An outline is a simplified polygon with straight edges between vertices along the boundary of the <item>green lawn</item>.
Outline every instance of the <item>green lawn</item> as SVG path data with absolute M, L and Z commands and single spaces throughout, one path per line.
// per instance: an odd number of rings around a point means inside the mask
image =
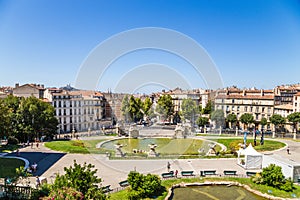
M 161 185 L 165 186 L 166 190 L 162 195 L 156 198 L 158 200 L 162 200 L 166 197 L 168 192 L 167 192 L 169 188 L 173 185 L 181 183 L 193 183 L 198 182 L 200 183 L 206 181 L 229 181 L 238 182 L 242 184 L 248 185 L 253 189 L 259 191 L 263 193 L 269 194 L 268 191 L 272 191 L 272 195 L 278 197 L 287 198 L 291 198 L 292 196 L 290 195 L 295 194 L 299 199 L 300 195 L 300 186 L 295 186 L 295 190 L 292 192 L 287 192 L 283 191 L 264 185 L 259 185 L 255 184 L 248 178 L 235 178 L 227 177 L 229 178 L 224 177 L 220 178 L 216 177 L 216 178 L 198 178 L 178 179 L 163 180 Z M 110 194 L 110 199 L 113 200 L 123 200 L 127 199 L 126 197 L 127 189 L 118 192 Z
M 94 153 L 105 153 L 105 151 L 100 149 L 97 149 L 95 145 L 105 140 L 71 140 L 69 141 L 57 141 L 47 142 L 46 141 L 45 146 L 53 150 L 70 153 L 79 153 L 83 154 Z
M 18 159 L 10 158 L 0 158 L 0 178 L 10 177 L 14 177 L 16 173 L 15 169 L 25 165 L 24 161 Z
M 257 140 L 257 145 L 254 147 L 254 143 L 253 139 L 247 139 L 247 144 L 252 143 L 252 146 L 258 151 L 262 152 L 265 151 L 271 151 L 279 149 L 285 146 L 285 144 L 281 142 L 272 140 L 264 140 L 264 145 L 260 145 L 259 140 Z M 239 143 L 242 144 L 244 143 L 243 139 L 232 139 L 228 138 L 224 139 L 224 138 L 222 139 L 212 139 L 215 141 L 219 143 L 224 144 L 227 148 L 228 149 L 232 149 L 230 148 L 234 147 L 237 149 L 239 145 Z

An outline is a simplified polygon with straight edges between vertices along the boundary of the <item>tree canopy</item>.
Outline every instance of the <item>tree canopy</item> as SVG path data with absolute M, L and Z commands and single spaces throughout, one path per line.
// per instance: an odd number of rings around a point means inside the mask
M 210 117 L 213 122 L 214 120 L 217 126 L 221 126 L 224 122 L 225 119 L 223 110 L 217 109 L 219 110 L 216 110 L 212 112 Z
M 161 184 L 161 182 L 160 178 L 156 175 L 149 174 L 145 175 L 139 173 L 135 171 L 133 171 L 128 174 L 128 178 L 127 179 L 130 186 L 130 189 L 128 193 L 128 199 L 138 199 L 151 198 L 155 196 L 159 196 L 164 190 L 164 188 Z
M 166 95 L 164 95 L 160 96 L 157 102 L 156 110 L 162 117 L 162 118 L 166 120 L 167 118 L 169 121 L 171 116 L 174 112 L 174 106 L 172 101 L 172 97 L 168 94 Z
M 233 123 L 237 122 L 237 116 L 233 113 L 231 113 L 227 115 L 226 120 L 226 121 L 230 123 L 231 127 Z
M 240 120 L 242 123 L 246 125 L 246 128 L 248 128 L 248 125 L 254 122 L 254 118 L 252 114 L 248 113 L 245 113 L 241 115 Z
M 65 167 L 64 169 L 65 173 L 64 175 L 57 175 L 53 185 L 51 185 L 51 191 L 58 191 L 58 192 L 62 189 L 68 190 L 71 188 L 78 192 L 82 193 L 84 195 L 85 199 L 106 199 L 106 195 L 103 192 L 100 186 L 102 186 L 99 184 L 103 181 L 95 175 L 97 171 L 97 169 L 93 169 L 95 165 L 84 163 L 83 165 L 79 164 L 78 165 L 74 159 L 74 165 L 69 167 L 70 168 Z
M 294 130 L 295 128 L 297 133 L 297 125 L 300 121 L 300 112 L 296 112 L 289 114 L 287 117 L 288 121 L 292 123 L 293 123 Z
M 198 113 L 198 108 L 195 101 L 194 101 L 190 98 L 186 98 L 188 99 L 183 99 L 181 106 L 181 113 L 184 118 L 190 120 L 192 123 L 194 120 L 195 115 Z
M 200 127 L 204 127 L 207 123 L 208 125 L 209 119 L 207 117 L 203 117 L 199 116 L 196 122 L 196 124 Z
M 42 136 L 42 135 L 46 136 L 53 137 L 56 133 L 58 122 L 57 118 L 55 116 L 55 111 L 54 107 L 50 104 L 43 101 L 35 97 L 21 98 L 10 95 L 6 98 L 0 101 L 0 119 L 2 119 L 0 123 L 0 136 L 13 136 L 24 142 L 29 139 L 38 138 Z

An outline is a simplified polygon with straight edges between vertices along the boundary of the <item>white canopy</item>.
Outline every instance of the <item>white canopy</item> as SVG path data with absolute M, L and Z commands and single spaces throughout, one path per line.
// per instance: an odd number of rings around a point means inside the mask
M 262 165 L 262 154 L 258 153 L 253 147 L 251 143 L 250 143 L 248 147 L 245 149 L 240 149 L 238 152 L 238 164 L 246 169 L 261 169 Z M 240 158 L 241 155 L 245 155 L 245 158 Z

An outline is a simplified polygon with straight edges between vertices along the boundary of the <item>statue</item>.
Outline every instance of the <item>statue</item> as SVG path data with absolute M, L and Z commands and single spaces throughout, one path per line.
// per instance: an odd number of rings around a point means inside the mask
M 126 155 L 122 152 L 121 148 L 124 146 L 121 144 L 116 144 L 114 145 L 116 149 L 115 157 L 123 157 Z
M 149 157 L 157 157 L 158 155 L 155 150 L 155 148 L 158 146 L 155 144 L 150 144 L 148 145 L 150 149 L 150 150 L 148 154 Z

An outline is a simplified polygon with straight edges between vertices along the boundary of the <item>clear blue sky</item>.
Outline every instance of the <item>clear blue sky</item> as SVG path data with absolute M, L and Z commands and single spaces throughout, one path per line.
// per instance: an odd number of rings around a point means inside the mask
M 80 66 L 92 50 L 100 43 L 113 35 L 133 28 L 150 27 L 161 27 L 176 30 L 196 40 L 208 53 L 215 63 L 221 75 L 225 86 L 235 85 L 242 87 L 272 88 L 277 85 L 300 83 L 300 0 L 294 0 L 205 0 L 198 0 L 192 1 L 180 0 L 108 0 L 104 1 L 88 0 L 28 0 L 24 1 L 12 0 L 0 0 L 0 86 L 12 86 L 16 83 L 40 83 L 49 86 L 63 86 L 69 83 L 74 84 Z M 199 80 L 182 60 L 164 52 L 147 50 L 147 51 L 132 53 L 121 58 L 107 71 L 103 80 L 98 86 L 101 91 L 114 88 L 117 80 L 122 76 L 120 67 L 129 70 L 143 63 L 158 62 L 171 66 L 186 77 L 193 88 L 205 87 L 203 80 Z

